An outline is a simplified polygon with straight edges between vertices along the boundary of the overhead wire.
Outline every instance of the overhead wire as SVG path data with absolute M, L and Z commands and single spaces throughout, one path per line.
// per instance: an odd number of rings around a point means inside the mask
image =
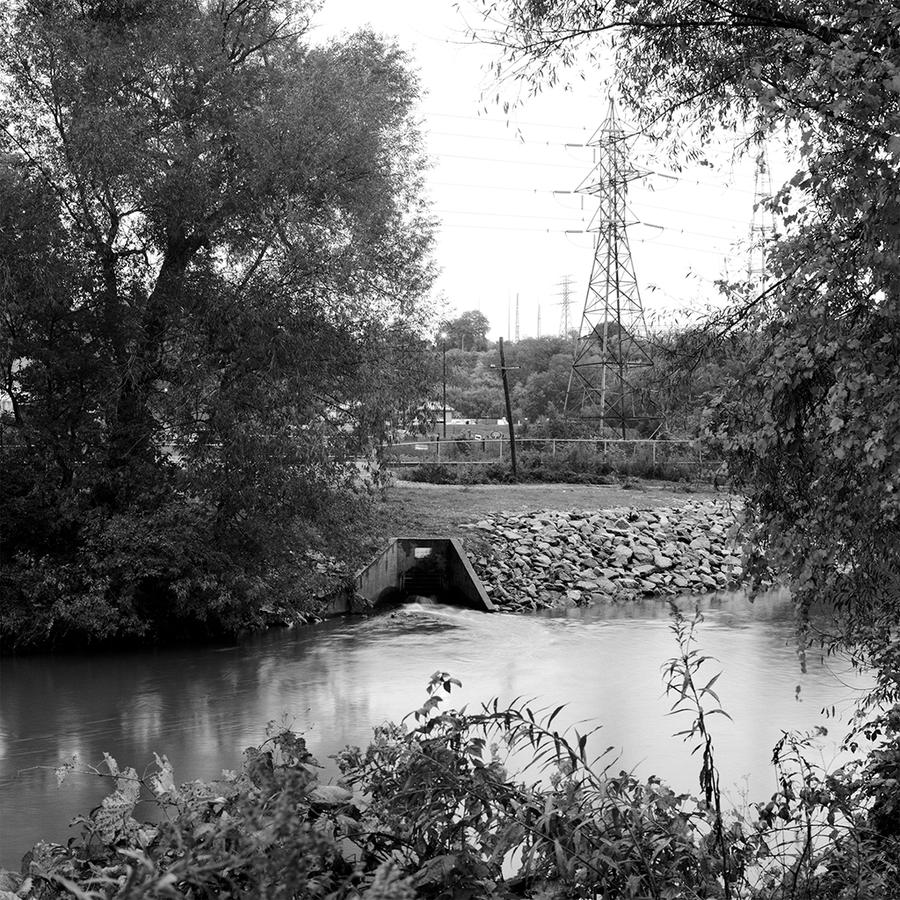
M 509 118 L 474 115 L 457 114 L 423 110 L 423 115 L 443 118 L 462 119 L 481 122 L 487 121 L 507 124 L 524 125 L 572 130 L 589 131 L 596 130 L 590 126 L 582 125 L 568 125 L 557 123 L 546 123 L 530 121 L 515 121 Z
M 469 188 L 480 191 L 489 190 L 525 193 L 529 194 L 570 195 L 576 193 L 572 191 L 562 191 L 545 188 L 532 188 L 523 186 L 479 184 L 463 182 L 431 181 L 432 185 L 454 188 L 454 189 Z M 674 213 L 687 216 L 706 218 L 734 223 L 740 225 L 745 224 L 745 219 L 736 217 L 723 216 L 694 210 L 688 210 L 672 206 L 647 203 L 642 200 L 638 200 L 629 205 Z
M 471 210 L 443 210 L 437 209 L 433 211 L 441 215 L 464 215 L 480 217 L 483 216 L 534 219 L 572 222 L 573 217 L 569 216 L 551 216 L 539 214 L 516 213 L 504 212 L 491 212 Z
M 564 143 L 518 139 L 514 136 L 492 135 L 477 135 L 435 130 L 429 130 L 427 134 L 464 140 L 492 141 L 504 143 L 512 142 L 516 147 L 541 149 L 545 148 L 589 148 L 594 145 Z M 685 178 L 691 179 L 682 172 L 668 172 L 655 169 L 647 173 L 677 180 L 681 180 Z M 743 179 L 749 182 L 753 180 L 754 176 L 748 173 L 736 172 L 732 169 L 723 183 L 727 184 L 736 179 Z M 567 163 L 566 167 L 584 169 L 590 166 L 595 167 L 597 163 L 589 163 L 582 165 L 575 163 Z M 696 183 L 713 183 L 701 180 Z M 440 152 L 436 151 L 437 155 L 448 155 Z M 552 165 L 564 165 L 556 163 Z
M 450 215 L 470 216 L 477 218 L 486 216 L 499 218 L 528 219 L 542 221 L 565 221 L 575 224 L 575 216 L 555 216 L 536 213 L 495 212 L 475 210 L 449 209 L 435 209 L 434 212 L 441 216 Z M 725 239 L 728 235 L 705 232 L 694 229 L 655 223 L 640 219 L 633 223 L 660 230 L 715 239 Z M 578 219 L 583 226 L 589 226 L 593 218 Z M 594 230 L 587 227 L 583 230 Z
M 551 228 L 546 229 L 531 227 L 492 225 L 486 225 L 440 222 L 437 230 L 451 228 L 469 230 L 494 230 L 518 232 L 528 232 L 538 234 L 557 234 L 561 235 L 590 234 L 591 232 L 583 230 Z M 654 246 L 661 246 L 684 250 L 700 252 L 724 257 L 728 255 L 728 250 L 691 246 L 687 245 L 636 237 L 629 237 L 630 242 Z
M 439 152 L 433 155 L 440 159 L 460 159 L 472 161 L 492 163 L 503 165 L 524 165 L 532 167 L 559 168 L 578 170 L 584 172 L 587 167 L 564 163 L 546 162 L 531 160 L 518 160 L 467 154 L 445 153 Z M 753 195 L 755 191 L 744 188 L 737 187 L 726 182 L 714 182 L 691 178 L 684 176 L 677 176 L 654 170 L 647 173 L 669 179 L 692 184 L 709 186 L 723 190 Z M 590 169 L 587 174 L 594 170 Z M 572 193 L 577 193 L 573 189 Z

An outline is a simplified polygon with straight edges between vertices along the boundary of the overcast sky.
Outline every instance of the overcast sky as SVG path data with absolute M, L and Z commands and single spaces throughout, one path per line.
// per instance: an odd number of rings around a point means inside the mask
M 474 5 L 464 17 L 452 0 L 328 0 L 314 21 L 319 39 L 367 25 L 398 40 L 418 68 L 424 92 L 420 115 L 433 165 L 428 182 L 435 213 L 441 223 L 435 255 L 442 272 L 437 287 L 451 314 L 478 308 L 491 319 L 491 337 L 514 336 L 515 299 L 519 298 L 520 337 L 537 335 L 539 309 L 542 335 L 562 331 L 561 284 L 566 275 L 570 279 L 574 328 L 580 318 L 593 257 L 593 235 L 584 231 L 596 206 L 590 198 L 570 193 L 593 168 L 591 150 L 573 145 L 587 141 L 605 116 L 608 96 L 599 74 L 568 92 L 559 89 L 522 102 L 508 116 L 493 99 L 498 90 L 502 100 L 514 99 L 515 86 L 493 84 L 487 67 L 498 51 L 468 40 L 465 25 L 479 23 Z M 728 272 L 735 277 L 746 271 L 754 192 L 754 160 L 731 161 L 730 138 L 723 138 L 716 165 L 674 172 L 669 160 L 654 158 L 652 148 L 638 141 L 633 148 L 634 163 L 651 174 L 630 186 L 629 205 L 638 222 L 628 230 L 645 312 L 650 323 L 660 323 L 716 300 L 713 282 Z

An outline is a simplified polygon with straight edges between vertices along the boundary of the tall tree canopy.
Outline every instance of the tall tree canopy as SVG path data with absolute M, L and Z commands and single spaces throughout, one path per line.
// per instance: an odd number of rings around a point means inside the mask
M 756 544 L 770 562 L 792 574 L 803 598 L 825 597 L 846 614 L 844 635 L 880 648 L 888 647 L 900 604 L 900 154 L 900 10 L 894 0 L 738 0 L 732 4 L 714 0 L 615 0 L 602 4 L 568 0 L 484 0 L 485 11 L 494 29 L 488 38 L 503 46 L 500 73 L 517 72 L 536 88 L 557 80 L 565 67 L 602 63 L 617 74 L 617 88 L 635 118 L 649 133 L 663 133 L 692 153 L 720 129 L 749 129 L 758 141 L 775 132 L 789 136 L 801 160 L 800 169 L 774 200 L 775 209 L 785 216 L 786 232 L 770 250 L 770 286 L 737 312 L 757 315 L 762 339 L 713 410 L 709 426 L 726 451 L 731 471 L 745 491 L 756 526 Z
M 432 278 L 430 217 L 420 194 L 424 161 L 412 113 L 419 89 L 402 52 L 367 31 L 318 47 L 306 39 L 312 0 L 23 0 L 5 9 L 0 20 L 0 369 L 14 412 L 4 425 L 2 553 L 3 632 L 20 645 L 147 635 L 178 625 L 229 631 L 256 621 L 260 604 L 297 592 L 303 551 L 324 532 L 341 535 L 346 453 L 384 426 L 387 410 L 415 393 L 420 367 L 417 315 Z
M 484 314 L 476 310 L 470 310 L 453 319 L 445 320 L 441 325 L 441 332 L 444 336 L 443 340 L 448 347 L 455 347 L 462 350 L 484 350 L 487 346 L 487 333 L 490 328 L 490 322 Z

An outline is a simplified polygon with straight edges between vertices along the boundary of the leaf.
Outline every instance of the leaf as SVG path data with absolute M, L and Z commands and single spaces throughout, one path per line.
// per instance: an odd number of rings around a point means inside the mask
M 565 708 L 566 704 L 561 704 L 555 708 L 545 723 L 545 727 L 549 729 L 550 726 L 559 713 Z

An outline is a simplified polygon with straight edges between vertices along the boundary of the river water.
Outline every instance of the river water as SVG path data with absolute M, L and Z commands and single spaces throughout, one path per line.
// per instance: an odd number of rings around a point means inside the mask
M 547 707 L 569 704 L 554 725 L 586 720 L 604 725 L 589 747 L 619 747 L 620 768 L 633 768 L 640 776 L 659 775 L 678 789 L 696 790 L 697 759 L 674 733 L 689 725 L 689 717 L 670 717 L 660 667 L 677 652 L 664 603 L 648 602 L 529 616 L 491 615 L 445 606 L 414 603 L 372 618 L 333 620 L 307 629 L 269 632 L 228 648 L 182 648 L 142 653 L 2 659 L 0 672 L 0 865 L 17 868 L 22 854 L 39 838 L 65 842 L 69 820 L 98 803 L 107 785 L 87 775 L 71 775 L 59 789 L 52 768 L 75 755 L 80 764 L 99 764 L 105 752 L 141 771 L 159 751 L 173 761 L 177 780 L 214 777 L 223 768 L 238 768 L 243 748 L 264 740 L 267 721 L 289 718 L 322 761 L 345 744 L 366 744 L 373 724 L 401 717 L 424 701 L 427 676 L 440 668 L 463 680 L 456 704 L 526 696 Z M 830 734 L 821 740 L 821 761 L 831 765 L 853 703 L 868 682 L 839 660 L 810 654 L 803 674 L 794 648 L 792 610 L 786 596 L 772 595 L 751 603 L 739 595 L 702 599 L 705 620 L 698 630 L 700 646 L 720 661 L 706 663 L 707 678 L 722 670 L 716 687 L 733 721 L 717 716 L 711 720 L 722 779 L 733 803 L 765 797 L 776 787 L 769 759 L 782 730 L 826 725 Z M 822 708 L 835 706 L 836 717 L 823 717 Z

